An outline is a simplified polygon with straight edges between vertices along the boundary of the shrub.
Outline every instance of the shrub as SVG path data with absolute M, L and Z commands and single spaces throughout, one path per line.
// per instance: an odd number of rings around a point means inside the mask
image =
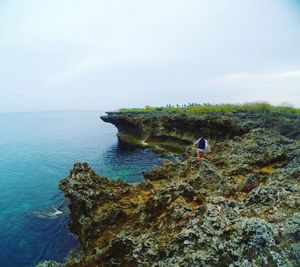
M 222 113 L 247 111 L 248 112 L 255 112 L 268 113 L 272 112 L 277 113 L 296 114 L 300 114 L 300 109 L 292 107 L 287 105 L 283 106 L 273 106 L 268 103 L 264 102 L 253 102 L 255 103 L 235 104 L 215 104 L 215 105 L 207 103 L 200 104 L 194 103 L 190 103 L 186 105 L 172 105 L 168 104 L 164 107 L 151 107 L 146 109 L 142 108 L 124 108 L 119 110 L 119 112 L 147 113 L 152 112 L 168 112 L 172 113 L 176 112 L 193 113 L 201 113 L 218 112 Z

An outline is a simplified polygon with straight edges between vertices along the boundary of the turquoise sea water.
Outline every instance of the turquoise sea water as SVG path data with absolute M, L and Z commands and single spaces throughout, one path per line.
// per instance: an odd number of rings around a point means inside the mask
M 77 237 L 68 232 L 67 228 L 68 218 L 64 217 L 53 219 L 38 218 L 34 213 L 39 210 L 60 203 L 63 199 L 63 194 L 58 189 L 58 184 L 61 179 L 67 176 L 75 161 L 87 161 L 97 173 L 114 178 L 122 177 L 128 181 L 133 182 L 142 179 L 141 171 L 150 169 L 154 164 L 158 164 L 162 159 L 148 149 L 139 149 L 119 144 L 116 135 L 117 130 L 114 126 L 101 121 L 99 117 L 104 112 L 42 112 L 38 113 L 14 113 L 0 114 L 0 263 L 0 267 L 16 267 L 33 266 L 42 260 L 47 259 L 62 261 L 70 249 L 74 248 L 78 243 Z

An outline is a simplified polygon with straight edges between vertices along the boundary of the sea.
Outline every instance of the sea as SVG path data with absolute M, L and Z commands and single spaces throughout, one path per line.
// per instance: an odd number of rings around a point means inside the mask
M 121 178 L 132 183 L 143 180 L 142 171 L 149 170 L 156 164 L 160 164 L 163 158 L 149 149 L 139 148 L 120 143 L 117 137 L 117 129 L 112 125 L 101 120 L 100 116 L 106 114 L 102 111 L 64 112 L 0 113 L 0 267 L 31 267 L 43 260 L 55 260 L 62 263 L 69 252 L 79 244 L 78 238 L 68 230 L 69 216 L 47 217 L 39 216 L 40 211 L 49 210 L 63 202 L 64 197 L 58 186 L 59 181 L 68 175 L 73 166 L 74 162 L 88 162 L 97 173 L 114 179 Z

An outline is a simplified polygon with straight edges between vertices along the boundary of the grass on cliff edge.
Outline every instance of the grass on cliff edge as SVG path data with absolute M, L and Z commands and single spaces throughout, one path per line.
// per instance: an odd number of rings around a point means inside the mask
M 118 112 L 140 113 L 163 112 L 169 112 L 173 113 L 177 112 L 196 113 L 223 112 L 221 113 L 232 112 L 246 111 L 249 112 L 272 112 L 277 113 L 296 114 L 300 114 L 300 108 L 295 108 L 291 106 L 274 106 L 267 103 L 257 103 L 235 104 L 218 104 L 214 105 L 205 103 L 203 104 L 196 104 L 192 104 L 184 105 L 167 105 L 164 107 L 157 107 L 135 108 L 123 108 L 118 110 Z

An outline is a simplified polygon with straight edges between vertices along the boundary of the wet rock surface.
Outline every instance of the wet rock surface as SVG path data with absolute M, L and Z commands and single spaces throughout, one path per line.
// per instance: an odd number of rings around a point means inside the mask
M 60 187 L 70 201 L 71 219 L 70 230 L 79 236 L 84 252 L 82 256 L 76 259 L 70 259 L 62 266 L 184 266 L 188 267 L 193 266 L 300 266 L 300 184 L 300 147 L 298 141 L 292 138 L 297 135 L 295 130 L 290 138 L 275 122 L 281 118 L 265 118 L 267 127 L 261 127 L 261 119 L 254 118 L 251 124 L 249 116 L 243 115 L 247 118 L 246 122 L 236 120 L 226 121 L 227 128 L 222 127 L 219 131 L 223 133 L 222 139 L 213 137 L 212 151 L 203 162 L 199 163 L 195 157 L 194 149 L 187 150 L 181 160 L 173 161 L 166 161 L 160 166 L 153 167 L 152 171 L 144 173 L 145 180 L 138 184 L 132 185 L 119 180 L 113 181 L 105 177 L 96 175 L 87 163 L 75 163 L 70 175 L 61 181 Z M 192 118 L 191 125 L 186 126 L 188 133 L 184 132 L 179 121 L 177 137 L 189 135 L 193 126 L 195 132 L 199 133 L 199 120 Z M 206 130 L 211 134 L 218 129 L 217 125 L 224 123 L 225 116 L 214 122 L 215 115 L 208 115 L 206 125 L 215 125 L 212 129 Z M 146 115 L 144 124 L 153 123 Z M 169 118 L 174 126 L 177 118 Z M 123 116 L 117 118 L 123 126 Z M 156 126 L 162 128 L 162 122 Z

